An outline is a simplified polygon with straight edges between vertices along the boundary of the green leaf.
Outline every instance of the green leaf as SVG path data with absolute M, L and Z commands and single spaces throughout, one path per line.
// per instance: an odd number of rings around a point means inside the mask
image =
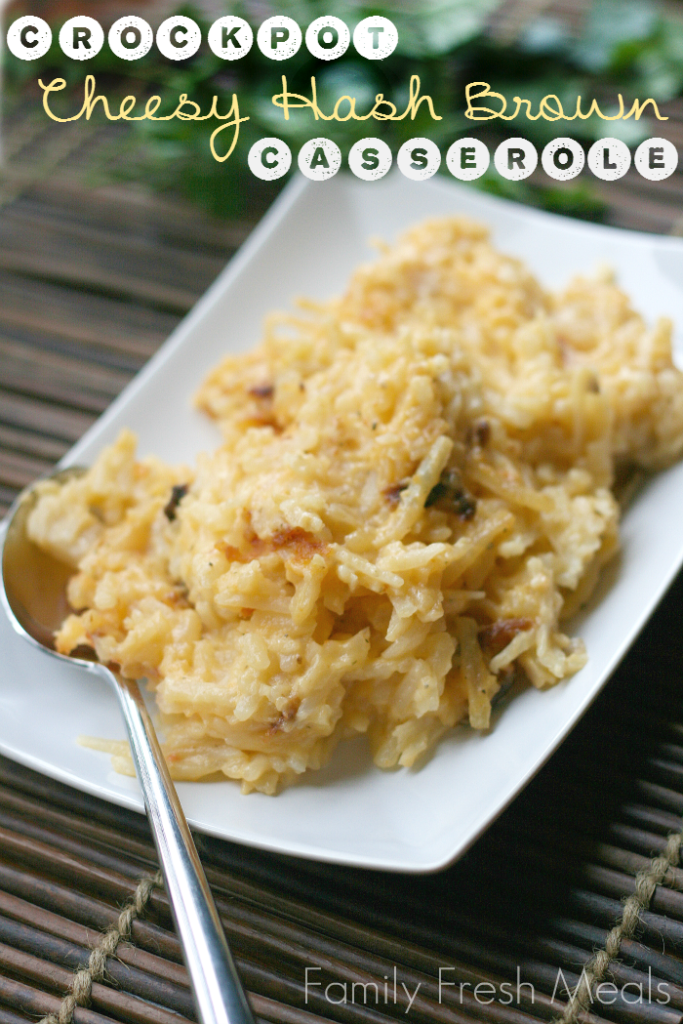
M 441 56 L 470 41 L 483 30 L 491 13 L 501 5 L 501 0 L 430 0 L 414 7 L 412 12 L 406 11 L 406 6 L 397 7 L 393 17 L 399 33 L 398 52 L 411 57 L 430 57 Z
M 632 41 L 642 42 L 650 38 L 656 28 L 657 22 L 656 7 L 648 0 L 593 0 L 582 36 L 573 49 L 573 57 L 579 65 L 595 73 L 603 72 L 612 67 L 621 45 Z

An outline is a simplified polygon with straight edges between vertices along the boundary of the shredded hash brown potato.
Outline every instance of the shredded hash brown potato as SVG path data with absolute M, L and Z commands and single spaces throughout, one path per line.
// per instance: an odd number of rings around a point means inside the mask
M 546 688 L 577 671 L 586 661 L 584 645 L 562 633 L 560 622 L 588 599 L 602 566 L 617 551 L 619 509 L 610 487 L 628 467 L 659 468 L 678 458 L 683 447 L 683 375 L 673 366 L 669 322 L 648 329 L 610 278 L 576 279 L 561 294 L 548 294 L 520 262 L 494 250 L 484 227 L 461 218 L 421 223 L 353 275 L 344 297 L 269 319 L 264 342 L 250 354 L 229 357 L 205 380 L 196 401 L 219 425 L 224 441 L 214 453 L 200 455 L 195 471 L 147 458 L 136 461 L 134 436 L 125 431 L 84 476 L 61 486 L 46 481 L 30 521 L 31 537 L 75 568 L 68 594 L 73 611 L 57 634 L 57 648 L 66 654 L 85 643 L 129 677 L 145 677 L 156 691 L 169 763 L 176 779 L 227 776 L 265 793 L 326 762 L 340 738 L 366 732 L 379 767 L 410 766 L 461 720 L 482 731 L 490 725 L 492 699 L 518 675 Z M 118 770 L 131 770 L 126 745 L 111 745 Z

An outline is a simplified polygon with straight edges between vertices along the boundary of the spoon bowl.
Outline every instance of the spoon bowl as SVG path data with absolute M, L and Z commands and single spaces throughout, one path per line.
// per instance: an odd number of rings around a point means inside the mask
M 2 554 L 2 576 L 7 604 L 6 608 L 15 628 L 17 623 L 22 627 L 16 631 L 36 645 L 54 651 L 54 634 L 70 611 L 66 595 L 66 585 L 74 570 L 42 550 L 30 540 L 27 531 L 28 518 L 37 501 L 36 489 L 28 489 L 21 494 L 8 514 L 8 524 Z M 63 483 L 84 473 L 84 467 L 73 467 L 57 472 L 51 479 Z
M 74 655 L 63 655 L 55 650 L 54 634 L 70 611 L 65 590 L 74 570 L 34 543 L 28 535 L 27 522 L 37 500 L 36 489 L 30 488 L 20 494 L 8 514 L 2 557 L 0 601 L 16 633 L 49 655 L 72 663 L 107 682 L 115 693 L 126 724 L 132 754 L 189 975 L 201 1024 L 255 1024 L 232 958 L 212 896 L 172 780 L 137 682 L 121 676 L 114 666 L 102 665 L 91 648 L 78 648 Z M 83 467 L 72 467 L 56 472 L 51 479 L 63 483 L 87 472 Z

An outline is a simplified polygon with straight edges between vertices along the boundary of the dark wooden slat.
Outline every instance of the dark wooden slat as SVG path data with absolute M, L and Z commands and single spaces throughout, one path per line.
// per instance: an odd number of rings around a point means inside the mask
M 117 240 L 99 237 L 105 233 L 58 224 L 52 226 L 41 218 L 9 216 L 7 210 L 0 222 L 0 269 L 54 282 L 67 282 L 73 287 L 84 288 L 108 295 L 123 296 L 173 312 L 187 312 L 223 266 L 223 262 L 205 257 L 180 256 L 172 250 L 164 253 L 142 244 L 128 244 L 118 236 Z M 193 281 L 195 290 L 188 287 L 187 281 Z
M 439 960 L 428 953 L 414 947 L 404 939 L 399 942 L 375 932 L 370 932 L 357 924 L 350 926 L 330 915 L 317 914 L 311 908 L 274 896 L 272 892 L 257 889 L 240 879 L 226 877 L 224 872 L 216 871 L 207 865 L 207 874 L 216 892 L 228 893 L 228 901 L 218 900 L 225 919 L 232 922 L 236 916 L 247 912 L 246 922 L 254 928 L 257 935 L 261 936 L 263 932 L 277 930 L 272 921 L 237 906 L 234 900 L 248 898 L 252 904 L 259 905 L 302 923 L 305 927 L 289 934 L 292 939 L 301 942 L 306 940 L 306 929 L 314 927 L 319 934 L 326 934 L 384 957 L 389 961 L 413 967 L 420 971 L 438 974 Z M 460 963 L 457 968 L 459 978 L 473 985 L 491 980 L 491 976 L 469 971 Z M 76 827 L 81 834 L 85 831 L 91 836 L 94 828 L 86 822 L 79 825 L 70 817 L 69 831 Z M 15 809 L 23 809 L 28 818 L 32 818 L 33 804 L 23 804 L 19 797 L 14 804 Z M 118 833 L 119 839 L 113 843 L 124 851 L 128 841 Z M 114 837 L 99 826 L 100 838 L 104 835 L 111 841 Z M 547 1010 L 549 1017 L 554 1015 L 554 1009 L 548 1005 Z M 340 948 L 338 944 L 329 948 L 332 954 Z M 258 939 L 253 954 L 261 948 Z M 16 884 L 16 880 L 10 880 L 9 885 Z M 11 802 L 5 797 L 5 805 Z
M 246 986 L 256 989 L 271 999 L 281 999 L 301 1011 L 310 1010 L 326 1019 L 344 1024 L 387 1024 L 398 1019 L 406 1020 L 405 1014 L 393 1015 L 391 1003 L 387 1006 L 380 1002 L 380 1009 L 375 1009 L 373 1003 L 365 1004 L 359 1000 L 350 1005 L 341 1003 L 336 1006 L 331 1000 L 327 1000 L 316 990 L 309 992 L 307 1004 L 304 984 L 285 977 L 275 978 L 258 965 L 252 963 L 243 965 L 242 972 Z M 443 1016 L 439 1015 L 427 1019 L 421 1014 L 411 1014 L 412 1019 L 418 1024 L 445 1024 Z M 453 1014 L 447 1018 L 449 1024 L 472 1024 L 471 1019 L 461 1014 Z
M 55 851 L 62 851 L 67 857 L 71 855 L 93 865 L 98 865 L 135 880 L 152 868 L 156 870 L 154 851 L 150 849 L 150 863 L 145 863 L 130 853 L 122 856 L 122 850 L 125 850 L 125 842 L 121 844 L 118 851 L 108 849 L 105 843 L 94 841 L 90 836 L 86 839 L 70 831 L 63 832 L 44 823 L 40 817 L 33 819 L 24 819 L 5 810 L 0 810 L 0 827 L 15 836 L 20 836 L 35 840 L 40 843 L 42 849 L 51 848 Z
M 333 976 L 345 977 L 349 984 L 380 980 L 391 969 L 390 960 L 382 960 L 366 952 L 362 956 L 337 941 L 331 943 L 318 935 L 314 949 L 304 944 L 306 932 L 283 923 L 261 912 L 245 911 L 232 901 L 219 900 L 217 904 L 234 949 L 238 949 L 240 966 L 244 965 L 244 955 L 260 958 L 266 957 L 279 965 L 282 972 L 284 960 L 293 960 L 300 965 L 295 975 L 300 978 L 304 966 L 310 963 L 333 970 Z M 519 1012 L 497 1007 L 487 1012 L 487 1019 L 518 1024 L 525 1019 Z M 70 864 L 72 875 L 82 884 L 87 871 L 82 857 L 76 862 L 72 857 Z M 152 898 L 168 923 L 171 919 L 168 904 L 162 893 Z M 403 969 L 414 985 L 433 986 L 428 977 Z M 48 863 L 40 852 L 46 849 L 43 843 L 34 842 L 33 846 L 44 870 Z M 464 1013 L 478 1011 L 469 995 L 464 998 Z M 51 868 L 58 861 L 65 863 L 65 855 L 52 849 Z M 107 892 L 106 874 L 99 873 L 99 892 Z M 110 877 L 118 893 L 120 884 L 112 870 Z M 438 964 L 434 960 L 431 965 L 434 974 L 438 972 Z M 401 948 L 394 945 L 393 952 L 399 953 Z M 431 1006 L 428 998 L 424 1006 Z M 659 1020 L 668 1020 L 663 1014 Z M 430 1012 L 437 1013 L 434 1006 Z
M 51 464 L 55 463 L 65 454 L 69 447 L 67 443 L 43 435 L 32 433 L 28 431 L 0 425 L 0 450 L 4 449 L 10 452 L 15 452 L 35 457 Z
M 11 1009 L 18 1010 L 27 1015 L 31 1020 L 52 1013 L 58 1013 L 62 998 L 44 992 L 8 977 L 0 973 L 0 1004 L 4 1004 Z M 74 1024 L 110 1024 L 111 1018 L 91 1010 L 79 1007 L 73 1013 Z
M 224 265 L 224 258 L 199 253 L 196 246 L 187 249 L 167 244 L 158 237 L 151 239 L 143 235 L 122 231 L 119 223 L 107 228 L 85 224 L 82 217 L 65 217 L 56 215 L 52 208 L 44 205 L 34 208 L 20 198 L 6 209 L 0 225 L 0 240 L 5 247 L 31 250 L 41 248 L 57 254 L 62 245 L 67 251 L 80 252 L 83 259 L 94 258 L 97 266 L 105 268 L 119 268 L 123 262 L 130 271 L 146 270 L 145 276 L 151 280 L 170 285 L 189 280 L 195 282 L 198 289 L 203 281 L 211 281 Z
M 113 901 L 125 901 L 131 898 L 136 885 L 130 877 L 84 861 L 61 850 L 54 850 L 49 845 L 0 827 L 0 842 L 4 857 L 10 861 L 48 871 L 52 877 L 72 882 L 86 892 L 96 896 L 103 894 Z
M 19 1015 L 4 1007 L 0 1006 L 0 1024 L 26 1024 L 26 1017 Z
M 110 401 L 120 392 L 130 379 L 132 374 L 90 363 L 81 357 L 65 355 L 34 346 L 18 340 L 0 335 L 0 372 L 5 387 L 11 387 L 14 380 L 21 381 L 27 378 L 35 382 L 36 390 L 40 387 L 57 389 L 58 386 L 75 388 L 79 391 L 90 392 L 108 397 Z
M 553 918 L 551 923 L 545 915 L 541 905 L 536 915 L 536 924 L 530 911 L 525 913 L 524 926 L 519 933 L 508 935 L 504 932 L 495 939 L 503 945 L 525 950 L 527 954 L 537 957 L 541 954 L 552 963 L 575 963 L 580 966 L 586 962 L 594 949 L 605 944 L 606 931 L 567 919 Z M 670 986 L 671 1008 L 680 1009 L 683 1005 L 683 987 L 678 987 L 678 981 L 683 982 L 683 971 L 677 961 L 672 958 L 650 953 L 641 943 L 626 940 L 628 948 L 628 964 L 615 964 L 612 973 L 620 984 L 643 985 L 647 986 L 651 980 L 647 974 L 651 971 L 654 976 L 653 987 L 661 979 L 675 983 Z M 529 857 L 523 846 L 512 841 L 506 846 L 507 852 L 514 851 L 514 858 L 508 863 L 512 877 L 518 877 L 522 866 L 517 861 L 525 863 L 528 872 L 533 872 L 537 860 Z M 586 952 L 580 954 L 568 948 L 560 955 L 551 934 L 559 927 L 562 935 L 585 944 Z M 571 870 L 558 869 L 555 876 L 559 880 L 573 881 L 575 876 Z M 488 877 L 491 866 L 487 865 L 484 870 L 484 879 Z M 572 843 L 566 845 L 566 849 L 572 850 Z M 537 894 L 543 898 L 544 894 L 541 889 Z M 492 897 L 497 898 L 497 894 L 492 891 Z
M 51 467 L 52 463 L 44 460 L 24 455 L 19 455 L 8 452 L 0 451 L 0 483 L 7 488 L 15 488 L 20 489 L 26 486 L 34 480 L 48 472 Z
M 0 754 L 0 785 L 29 796 L 37 800 L 72 813 L 77 817 L 93 822 L 101 822 L 106 826 L 111 826 L 126 836 L 135 836 L 151 843 L 149 828 L 144 814 L 110 804 L 84 792 L 79 791 L 56 780 L 25 768 Z
M 75 922 L 102 933 L 117 923 L 119 911 L 115 905 L 105 903 L 102 899 L 84 894 L 73 885 L 54 881 L 23 867 L 14 866 L 0 860 L 0 881 L 6 892 L 47 909 L 56 915 L 64 916 Z M 155 924 L 138 918 L 132 924 L 132 936 L 137 948 L 163 958 L 168 962 L 178 965 L 182 959 L 180 945 L 175 935 Z
M 50 436 L 62 439 L 72 444 L 82 436 L 95 419 L 95 414 L 79 410 L 62 408 L 34 395 L 26 396 L 11 394 L 2 388 L 0 380 L 0 422 L 16 428 L 22 428 L 32 431 L 41 431 Z
M 637 797 L 651 803 L 652 805 L 679 815 L 683 814 L 683 795 L 657 783 L 653 783 L 647 780 L 640 779 L 635 782 L 634 789 Z
M 106 410 L 116 393 L 112 387 L 110 393 L 85 388 L 80 390 L 77 381 L 68 374 L 53 375 L 45 369 L 41 372 L 40 367 L 41 361 L 37 359 L 33 367 L 25 360 L 5 359 L 0 360 L 0 379 L 4 388 L 9 392 L 16 394 L 60 404 L 87 413 L 100 414 Z
M 0 916 L 0 938 L 13 938 L 13 945 L 22 948 L 39 949 L 42 957 L 51 960 L 68 961 L 75 956 L 78 961 L 78 953 L 71 950 L 68 944 L 53 940 L 47 935 L 17 926 L 13 929 Z M 243 956 L 237 955 L 239 969 L 249 982 L 249 978 L 256 978 L 262 991 L 265 988 L 271 1001 L 276 998 L 284 991 L 289 995 L 294 994 L 302 1000 L 303 987 L 297 980 L 285 980 L 275 972 L 265 971 L 253 963 L 245 961 Z M 383 1014 L 363 1013 L 361 1019 L 369 1022 L 388 1020 Z M 455 1019 L 451 1016 L 445 1019 L 459 1021 L 464 1024 L 472 1019 L 465 1014 L 458 1014 Z M 131 972 L 129 968 L 119 976 L 131 988 Z M 289 1013 L 284 1019 L 299 1020 L 303 1023 L 310 1019 L 304 1016 L 299 1018 Z M 162 1001 L 162 990 L 157 987 L 154 999 Z M 325 1004 L 319 998 L 320 1008 L 325 1009 Z M 82 950 L 80 957 L 81 961 L 85 954 Z M 117 975 L 112 964 L 112 974 Z M 258 1003 L 254 1007 L 258 1012 Z
M 671 184 L 669 188 L 656 189 L 657 185 L 667 186 L 668 182 L 652 183 L 648 190 L 626 178 L 614 184 L 618 186 L 616 197 L 620 200 L 613 205 L 612 211 L 608 216 L 608 221 L 626 219 L 630 216 L 636 217 L 649 225 L 647 230 L 654 233 L 671 234 L 680 220 L 683 203 L 683 181 Z
M 638 189 L 632 189 L 618 180 L 605 185 L 598 183 L 595 187 L 609 207 L 606 222 L 614 226 L 665 234 L 669 233 L 677 216 L 680 216 L 680 202 L 669 201 L 665 199 L 659 200 L 649 196 Z
M 623 939 L 621 947 L 624 959 L 637 965 L 644 970 L 652 969 L 653 974 L 678 985 L 683 984 L 681 976 L 683 969 L 679 960 L 668 955 L 664 952 L 655 950 L 634 939 Z M 569 918 L 554 917 L 547 920 L 549 933 L 563 937 L 591 952 L 604 947 L 607 939 L 606 930 Z
M 595 861 L 607 867 L 617 869 L 627 875 L 634 876 L 649 866 L 651 856 L 647 856 L 624 849 L 613 844 L 597 840 L 587 834 L 572 831 L 569 858 L 579 863 Z M 563 845 L 552 831 L 541 828 L 540 832 L 545 846 L 556 855 L 566 851 L 567 844 Z M 663 884 L 683 891 L 683 870 L 674 868 L 669 868 Z M 505 835 L 503 842 L 525 845 L 525 837 L 513 826 Z
M 230 905 L 230 913 L 232 917 L 236 911 L 236 908 L 232 902 Z M 357 936 L 362 933 L 358 931 L 358 927 L 357 925 L 350 931 Z M 329 928 L 329 915 L 327 919 L 323 919 L 323 923 L 322 927 L 325 929 L 327 924 Z M 263 927 L 262 922 L 259 922 L 259 934 L 261 934 Z M 217 883 L 220 888 L 224 888 L 224 881 L 221 887 L 220 879 Z M 232 889 L 234 884 L 232 879 L 228 888 Z M 284 907 L 278 911 L 281 912 L 288 912 Z M 290 904 L 289 912 L 290 916 L 292 912 L 292 907 Z M 399 957 L 403 963 L 404 957 Z M 268 895 L 264 894 L 266 900 Z M 310 924 L 310 917 L 308 920 L 308 924 Z
M 116 346 L 94 345 L 81 340 L 75 341 L 57 332 L 50 332 L 39 327 L 37 331 L 25 322 L 31 318 L 23 317 L 13 318 L 11 312 L 5 317 L 0 311 L 0 337 L 17 345 L 24 349 L 29 357 L 36 361 L 38 353 L 53 353 L 64 358 L 74 360 L 84 368 L 91 367 L 95 370 L 113 375 L 123 374 L 127 380 L 143 366 L 147 358 L 125 351 L 126 345 Z
M 251 993 L 250 998 L 251 1006 L 259 1021 L 267 1022 L 267 1024 L 328 1024 L 330 1018 L 317 1015 L 308 1011 L 286 1005 L 274 999 Z
M 28 950 L 20 948 L 22 943 L 10 945 L 0 941 L 0 969 L 10 970 L 24 981 L 29 981 L 50 989 L 61 997 L 69 990 L 73 975 L 73 971 L 60 966 L 46 957 L 41 935 L 35 932 L 30 939 L 34 945 Z M 130 1021 L 134 1024 L 184 1024 L 188 1020 L 195 1020 L 194 1014 L 190 1017 L 164 1009 L 150 1001 L 139 998 L 127 991 L 123 992 L 102 983 L 94 982 L 92 989 L 92 1006 L 95 1011 L 123 1021 Z M 3 936 L 2 921 L 0 917 L 0 936 Z M 111 961 L 111 969 L 117 961 Z
M 546 849 L 540 849 L 525 841 L 518 841 L 512 849 L 502 838 L 492 857 L 493 862 L 504 847 L 507 851 L 512 863 L 519 864 L 520 870 L 523 864 L 535 866 L 542 876 L 554 879 L 561 877 L 563 886 L 569 880 L 585 887 L 590 886 L 593 891 L 622 900 L 635 892 L 635 880 L 634 876 L 604 865 L 596 864 L 577 855 L 576 849 L 559 849 L 551 852 Z M 661 885 L 656 888 L 650 906 L 652 911 L 683 922 L 683 894 Z
M 640 914 L 641 930 L 638 937 L 644 938 L 656 948 L 658 943 L 665 942 L 669 949 L 679 956 L 683 951 L 683 928 L 680 923 L 667 918 L 662 915 L 645 911 Z M 620 921 L 623 911 L 623 904 L 619 901 L 607 898 L 585 890 L 574 890 L 568 902 L 577 911 L 584 911 L 591 920 L 611 928 Z
M 254 1011 L 261 1019 L 278 1024 L 320 1024 L 330 1019 L 320 1017 L 307 1011 L 288 1006 L 279 1001 L 251 993 L 250 998 Z M 150 954 L 124 943 L 117 952 L 118 958 L 124 963 L 130 962 L 147 970 L 153 961 L 155 973 L 176 983 L 188 985 L 185 967 L 176 962 L 161 958 L 157 953 Z M 47 891 L 53 894 L 59 891 L 71 914 L 81 912 L 92 914 L 97 905 L 97 901 L 83 899 L 71 889 L 55 886 L 36 876 L 32 880 L 24 874 L 28 891 L 44 898 Z M 133 936 L 139 942 L 141 935 L 151 947 L 157 950 L 164 949 L 167 956 L 169 944 L 178 961 L 180 957 L 180 947 L 175 937 L 144 921 L 136 920 L 133 925 Z M 107 908 L 100 904 L 105 914 L 96 922 L 101 931 L 115 923 L 118 912 L 115 908 Z M 0 863 L 0 881 L 6 888 L 9 874 L 14 876 L 14 882 L 21 873 L 7 868 Z M 60 927 L 71 928 L 73 923 L 60 917 Z M 33 913 L 40 912 L 40 908 L 31 908 Z M 40 918 L 41 923 L 45 926 L 45 918 Z
M 58 335 L 74 342 L 121 352 L 139 360 L 149 358 L 176 325 L 178 318 L 144 306 L 83 292 L 75 292 L 72 288 L 4 273 L 0 275 L 0 324 L 11 324 L 25 328 L 37 334 Z
M 108 959 L 107 974 L 113 984 L 125 987 L 125 997 L 105 985 L 98 985 L 97 991 L 93 988 L 93 1008 L 112 1016 L 122 1016 L 134 1019 L 141 1024 L 179 1024 L 186 1019 L 194 1019 L 195 1015 L 191 995 L 188 989 L 146 973 L 129 964 L 123 964 L 114 957 Z M 40 980 L 40 963 L 44 964 L 43 973 L 47 974 L 46 968 L 59 968 L 53 974 L 51 981 L 63 994 L 67 991 L 74 971 L 87 967 L 90 950 L 12 919 L 0 916 L 0 943 L 30 955 L 37 962 L 30 976 L 33 981 Z M 169 1012 L 171 1007 L 177 1012 Z
M 559 968 L 568 963 L 577 964 L 577 969 L 588 965 L 593 955 L 593 950 L 580 948 L 576 945 L 545 936 L 538 936 L 525 941 L 524 946 L 531 954 L 543 959 Z M 650 984 L 655 992 L 662 979 L 642 971 L 635 970 L 619 961 L 615 961 L 610 967 L 610 978 L 620 987 L 628 985 L 635 993 L 641 986 L 643 991 L 647 991 Z M 680 1011 L 683 1006 L 683 988 L 668 983 L 666 990 L 669 998 L 668 1011 Z
M 182 314 L 190 311 L 199 295 L 181 287 L 176 288 L 162 285 L 149 284 L 142 278 L 137 278 L 121 273 L 99 270 L 84 262 L 40 255 L 32 253 L 10 252 L 3 249 L 0 253 L 0 269 L 5 271 L 59 284 L 70 284 L 80 289 L 87 289 L 106 296 L 121 297 L 151 305 L 167 312 Z
M 141 870 L 152 865 L 156 868 L 156 857 L 151 838 L 146 830 L 146 841 L 140 841 L 128 830 L 123 831 L 115 824 L 104 825 L 77 813 L 66 812 L 23 793 L 0 786 L 0 809 L 10 816 L 15 829 L 32 828 L 49 829 L 52 834 L 76 837 L 86 840 L 93 847 L 124 851 L 128 857 L 136 861 Z
M 4 515 L 4 513 L 8 510 L 15 498 L 18 492 L 18 489 L 0 484 L 0 514 Z
M 68 918 L 54 913 L 34 904 L 5 892 L 0 892 L 0 914 L 86 949 L 94 947 L 100 937 L 101 929 L 92 929 Z M 189 989 L 189 982 L 186 970 L 182 965 L 140 949 L 127 942 L 121 942 L 117 948 L 116 955 L 117 960 L 182 988 Z
M 328 944 L 318 935 L 314 949 L 300 945 L 306 934 L 273 920 L 266 915 L 247 912 L 246 919 L 242 909 L 232 901 L 226 902 L 218 898 L 218 904 L 224 924 L 234 947 L 240 950 L 239 962 L 242 967 L 245 963 L 243 954 L 260 958 L 267 956 L 280 965 L 279 970 L 284 970 L 284 960 L 295 958 L 300 966 L 295 977 L 300 976 L 303 965 L 313 963 L 317 965 L 333 966 L 333 976 L 344 976 L 350 984 L 368 982 L 367 967 L 371 968 L 375 978 L 380 979 L 389 968 L 389 961 L 379 961 L 366 953 L 359 959 L 356 953 L 349 959 L 349 952 L 344 952 L 345 947 L 338 943 Z M 520 1021 L 519 1013 L 501 1008 L 495 1008 L 487 1013 L 489 1019 L 495 1020 Z M 162 893 L 154 899 L 166 920 L 170 922 L 170 911 Z M 669 1014 L 651 1014 L 649 1018 L 673 1024 L 674 1020 Z M 426 987 L 430 984 L 429 979 L 407 972 L 415 985 L 419 981 Z M 464 999 L 464 1009 L 479 1012 L 479 1006 L 470 1006 L 471 996 Z M 400 954 L 400 947 L 395 946 L 392 952 L 399 953 L 398 962 L 405 963 L 405 956 Z M 431 961 L 432 973 L 438 973 L 438 962 Z M 367 973 L 357 973 L 364 963 Z M 646 1019 L 636 1013 L 631 1019 Z M 327 960 L 319 960 L 324 949 Z
M 97 229 L 122 233 L 129 237 L 142 237 L 172 247 L 196 252 L 223 259 L 243 242 L 255 225 L 257 219 L 225 221 L 211 218 L 195 205 L 154 195 L 146 189 L 112 184 L 94 189 L 84 190 L 81 184 L 53 178 L 32 183 L 22 194 L 18 206 L 32 209 L 48 208 L 54 218 L 60 217 L 67 221 L 73 221 L 76 215 L 81 223 Z

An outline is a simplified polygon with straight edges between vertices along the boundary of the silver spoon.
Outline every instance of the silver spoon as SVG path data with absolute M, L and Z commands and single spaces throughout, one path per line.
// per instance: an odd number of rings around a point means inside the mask
M 2 580 L 0 599 L 16 633 L 53 657 L 69 661 L 108 682 L 116 694 L 127 728 L 132 756 L 147 811 L 194 994 L 201 1024 L 255 1024 L 239 979 L 202 866 L 137 682 L 125 679 L 98 661 L 62 655 L 55 651 L 53 635 L 69 611 L 64 588 L 73 570 L 36 546 L 27 536 L 26 522 L 37 498 L 31 488 L 20 495 L 8 513 L 2 556 Z M 86 471 L 74 466 L 51 477 L 61 483 Z

